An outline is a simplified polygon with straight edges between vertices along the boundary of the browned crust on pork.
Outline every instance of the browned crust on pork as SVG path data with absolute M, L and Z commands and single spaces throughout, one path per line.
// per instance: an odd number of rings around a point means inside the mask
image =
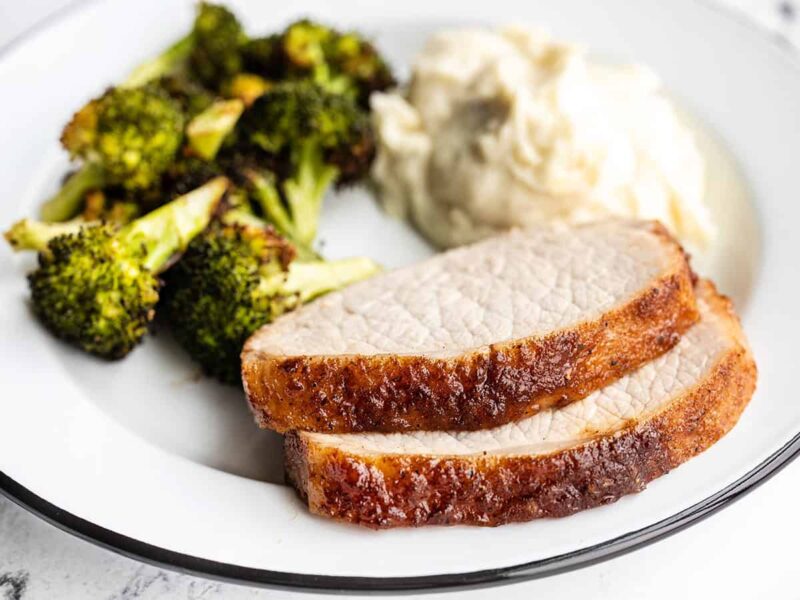
M 450 358 L 393 355 L 285 356 L 269 355 L 246 347 L 243 356 L 243 381 L 251 409 L 259 426 L 283 432 L 293 429 L 332 433 L 373 431 L 384 432 L 416 430 L 473 430 L 492 427 L 533 415 L 542 410 L 575 401 L 612 382 L 672 348 L 687 329 L 697 320 L 692 273 L 681 248 L 660 225 L 653 224 L 653 229 L 674 251 L 674 263 L 661 278 L 628 302 L 608 312 L 600 318 L 542 336 L 501 343 Z
M 710 447 L 734 426 L 755 389 L 756 365 L 743 339 L 734 315 L 730 322 L 737 344 L 724 354 L 700 384 L 653 417 L 572 448 L 542 456 L 429 457 L 422 455 L 358 456 L 319 444 L 301 433 L 286 435 L 287 475 L 313 513 L 374 528 L 439 524 L 496 525 L 545 517 L 560 517 L 615 501 L 625 495 L 643 490 L 647 483 Z M 718 299 L 721 309 L 730 310 L 725 299 Z

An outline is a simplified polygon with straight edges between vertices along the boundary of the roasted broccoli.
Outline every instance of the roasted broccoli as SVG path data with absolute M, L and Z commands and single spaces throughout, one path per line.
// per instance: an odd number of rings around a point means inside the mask
M 258 170 L 248 172 L 248 176 L 266 218 L 294 242 L 304 247 L 310 247 L 316 235 L 323 195 L 334 182 L 342 183 L 361 177 L 367 170 L 374 153 L 374 144 L 367 116 L 347 97 L 330 93 L 307 81 L 278 83 L 261 97 L 242 115 L 238 125 L 239 141 L 258 149 L 264 156 L 263 162 L 275 172 L 277 178 Z
M 140 86 L 166 76 L 197 82 L 209 90 L 249 102 L 273 81 L 309 79 L 331 92 L 346 94 L 366 108 L 371 92 L 384 90 L 396 84 L 391 69 L 372 43 L 356 32 L 341 32 L 331 27 L 306 19 L 291 24 L 278 34 L 250 39 L 234 14 L 222 5 L 200 2 L 191 32 L 157 57 L 142 64 L 131 73 L 124 85 L 131 87 Z
M 168 200 L 174 199 L 187 193 L 216 177 L 224 175 L 224 171 L 216 161 L 208 161 L 189 154 L 178 157 L 163 175 L 157 191 L 161 198 Z
M 163 295 L 166 315 L 176 339 L 209 374 L 234 385 L 240 381 L 240 354 L 245 340 L 257 329 L 282 314 L 316 297 L 373 275 L 379 268 L 369 259 L 359 258 L 328 262 L 320 261 L 305 262 L 295 259 L 293 246 L 251 215 L 229 215 L 192 242 L 182 259 L 168 274 L 168 282 Z
M 127 355 L 146 333 L 159 298 L 160 281 L 158 275 L 175 255 L 184 250 L 191 240 L 206 227 L 227 187 L 227 180 L 219 178 L 191 192 L 120 228 L 105 224 L 81 227 L 78 231 L 56 235 L 39 254 L 39 267 L 28 276 L 34 312 L 52 333 L 89 353 L 108 359 L 117 359 Z M 63 224 L 42 224 L 41 227 L 63 227 Z
M 163 78 L 174 78 L 180 82 L 192 80 L 188 68 L 189 57 L 195 46 L 195 36 L 191 32 L 170 46 L 159 55 L 140 64 L 131 72 L 123 83 L 122 87 L 134 88 L 140 87 Z
M 247 42 L 247 37 L 241 25 L 234 14 L 225 7 L 204 2 L 199 5 L 192 34 L 194 38 L 194 46 L 189 56 L 190 67 L 199 80 L 212 89 L 219 89 L 228 79 L 242 70 L 242 56 L 241 51 L 243 44 Z
M 217 100 L 190 121 L 186 129 L 186 135 L 189 148 L 198 156 L 207 161 L 213 160 L 226 138 L 234 129 L 238 120 L 244 109 L 244 101 L 237 99 Z
M 333 75 L 330 71 L 328 61 L 327 50 L 337 35 L 333 28 L 305 19 L 291 24 L 281 33 L 278 50 L 283 56 L 287 73 L 291 73 L 291 69 L 296 69 L 298 73 L 311 74 L 320 84 L 329 82 Z
M 46 252 L 49 242 L 59 236 L 79 233 L 82 228 L 102 225 L 102 221 L 88 221 L 80 217 L 66 222 L 48 223 L 25 218 L 18 221 L 3 234 L 5 238 L 14 251 L 31 251 Z
M 386 90 L 394 86 L 396 82 L 391 70 L 386 62 L 372 43 L 364 39 L 357 33 L 349 32 L 337 36 L 329 46 L 327 54 L 335 76 L 346 78 L 355 97 L 362 106 L 368 107 L 369 97 L 373 92 Z
M 148 87 L 155 87 L 161 89 L 178 102 L 187 122 L 210 107 L 217 98 L 215 94 L 208 90 L 201 84 L 185 74 L 177 73 L 157 78 L 147 84 Z
M 386 62 L 371 43 L 355 32 L 342 33 L 328 26 L 308 20 L 302 20 L 289 25 L 280 35 L 252 40 L 244 47 L 244 64 L 250 71 L 272 79 L 294 79 L 309 78 L 330 91 L 348 95 L 366 108 L 371 92 L 384 90 L 395 85 L 395 80 Z
M 34 313 L 51 333 L 91 354 L 108 359 L 123 358 L 144 338 L 159 305 L 164 307 L 176 338 L 209 373 L 230 384 L 240 381 L 240 353 L 243 343 L 256 329 L 313 298 L 373 275 L 379 267 L 366 257 L 327 262 L 313 251 L 324 194 L 332 187 L 363 179 L 376 151 L 367 111 L 369 94 L 394 84 L 391 72 L 375 48 L 356 33 L 344 33 L 311 21 L 297 21 L 278 34 L 250 40 L 234 14 L 223 6 L 200 1 L 191 31 L 161 54 L 136 68 L 125 81 L 84 105 L 64 128 L 60 142 L 79 165 L 41 210 L 42 222 L 24 218 L 4 234 L 13 249 L 38 251 L 39 267 L 28 275 Z
M 172 162 L 183 140 L 184 117 L 179 105 L 162 90 L 147 86 L 140 88 L 112 88 L 100 97 L 91 101 L 75 114 L 62 133 L 61 142 L 73 158 L 80 159 L 83 164 L 79 171 L 70 176 L 59 192 L 42 207 L 42 217 L 47 221 L 62 221 L 74 217 L 81 209 L 81 205 L 88 191 L 110 185 L 118 186 L 129 191 L 141 190 L 153 185 Z
M 82 227 L 104 224 L 120 227 L 128 223 L 139 214 L 139 206 L 131 202 L 121 201 L 109 203 L 102 191 L 97 190 L 87 194 L 86 200 L 82 214 L 68 221 L 52 223 L 46 223 L 29 219 L 20 220 L 4 233 L 4 237 L 15 251 L 45 251 L 50 240 L 59 235 L 78 232 Z
M 124 85 L 131 87 L 137 87 L 154 81 L 165 76 L 178 76 L 198 81 L 211 90 L 219 90 L 224 83 L 242 69 L 242 49 L 248 39 L 241 25 L 234 14 L 224 6 L 202 2 L 198 6 L 193 27 L 189 34 L 171 46 L 160 55 L 142 64 L 131 73 Z

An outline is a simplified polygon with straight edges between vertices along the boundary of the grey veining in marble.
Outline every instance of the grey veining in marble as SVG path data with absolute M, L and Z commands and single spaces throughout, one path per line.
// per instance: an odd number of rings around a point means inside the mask
M 216 600 L 222 598 L 238 600 L 251 600 L 274 597 L 275 592 L 229 585 L 193 577 L 146 565 L 118 555 L 68 535 L 20 508 L 5 498 L 0 497 L 0 600 L 70 600 L 74 599 L 131 600 L 173 599 L 178 600 Z

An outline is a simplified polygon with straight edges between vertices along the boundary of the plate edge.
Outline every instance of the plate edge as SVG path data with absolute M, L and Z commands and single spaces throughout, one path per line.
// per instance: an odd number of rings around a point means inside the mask
M 800 455 L 800 432 L 791 440 L 753 469 L 720 491 L 676 514 L 646 527 L 580 550 L 515 566 L 452 574 L 387 578 L 319 575 L 274 571 L 234 565 L 201 558 L 169 550 L 143 542 L 95 524 L 58 507 L 23 486 L 0 471 L 0 494 L 55 526 L 80 538 L 122 555 L 156 566 L 165 567 L 185 573 L 232 583 L 284 589 L 300 589 L 331 593 L 409 593 L 481 588 L 533 580 L 582 568 L 620 556 L 666 538 L 703 520 L 735 502 L 767 481 Z

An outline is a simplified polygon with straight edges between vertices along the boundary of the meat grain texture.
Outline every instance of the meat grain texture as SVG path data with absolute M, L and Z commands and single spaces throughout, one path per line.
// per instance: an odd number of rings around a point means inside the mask
M 286 436 L 287 475 L 314 514 L 375 528 L 437 524 L 496 525 L 545 517 L 559 517 L 615 501 L 621 496 L 642 490 L 646 484 L 711 446 L 733 427 L 754 392 L 757 369 L 729 301 L 718 294 L 710 283 L 702 282 L 697 286 L 701 319 L 672 350 L 633 373 L 567 407 L 550 409 L 518 422 L 482 431 L 335 435 L 294 431 Z
M 439 255 L 420 264 L 390 272 L 326 296 L 268 325 L 248 340 L 242 355 L 243 383 L 258 425 L 283 432 L 295 429 L 333 433 L 488 429 L 581 399 L 668 351 L 697 319 L 692 273 L 682 249 L 658 223 L 613 220 L 576 227 L 542 226 L 519 231 Z

